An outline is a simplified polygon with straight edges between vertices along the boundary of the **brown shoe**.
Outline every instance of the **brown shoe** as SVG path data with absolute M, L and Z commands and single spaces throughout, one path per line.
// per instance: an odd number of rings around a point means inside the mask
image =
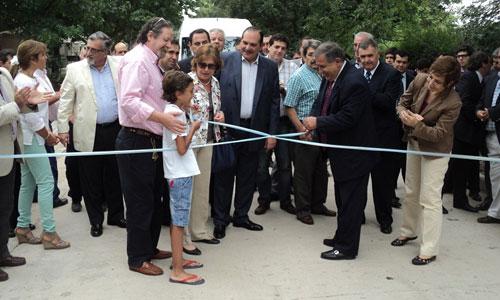
M 151 263 L 146 261 L 145 263 L 144 261 L 141 267 L 133 267 L 129 266 L 129 269 L 132 271 L 140 273 L 145 275 L 156 276 L 161 275 L 163 274 L 163 270 L 157 266 Z
M 25 243 L 32 244 L 41 244 L 41 239 L 34 236 L 32 232 L 29 228 L 25 228 L 17 227 L 15 230 L 15 234 L 17 237 L 19 244 Z
M 314 221 L 311 215 L 305 215 L 303 216 L 297 216 L 297 219 L 303 223 L 309 225 L 313 225 L 314 223 Z
M 56 249 L 56 250 L 60 249 L 64 249 L 70 247 L 70 243 L 61 239 L 56 232 L 48 233 L 50 232 L 43 232 L 41 237 L 43 246 L 45 250 Z
M 5 281 L 9 279 L 9 277 L 7 273 L 0 269 L 0 282 Z
M 167 259 L 172 257 L 172 253 L 170 251 L 166 251 L 157 249 L 158 252 L 151 257 L 151 259 Z
M 25 258 L 21 257 L 8 256 L 0 260 L 0 266 L 3 267 L 11 267 L 20 266 L 26 264 L 26 262 Z

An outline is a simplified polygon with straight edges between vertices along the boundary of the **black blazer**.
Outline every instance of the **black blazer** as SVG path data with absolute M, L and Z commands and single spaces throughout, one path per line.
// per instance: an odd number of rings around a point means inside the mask
M 313 106 L 311 114 L 317 117 L 317 133 L 326 133 L 329 144 L 347 145 L 354 146 L 373 147 L 377 145 L 375 128 L 372 111 L 371 95 L 367 81 L 357 69 L 347 61 L 345 67 L 339 75 L 334 85 L 330 101 L 329 112 L 328 116 L 320 116 L 324 96 L 326 92 L 327 81 L 323 79 L 318 96 Z M 368 174 L 376 163 L 378 159 L 378 152 L 373 152 L 328 148 L 329 156 L 333 164 L 333 176 L 336 181 L 347 181 Z
M 489 112 L 489 116 L 491 120 L 495 122 L 496 133 L 500 142 L 500 95 L 496 102 L 496 105 L 492 107 L 492 103 L 493 97 L 497 83 L 500 78 L 497 74 L 493 74 L 487 77 L 486 77 L 484 81 L 485 83 L 482 95 L 479 103 L 477 108 L 482 109 L 487 108 Z M 483 122 L 483 128 L 484 130 L 484 125 L 488 122 Z
M 381 61 L 371 79 L 369 85 L 372 96 L 373 113 L 378 140 L 380 147 L 399 148 L 401 143 L 401 127 L 396 114 L 396 107 L 399 97 L 402 93 L 403 86 L 401 80 L 401 74 L 391 66 Z M 364 69 L 360 69 L 361 74 L 364 74 Z
M 278 67 L 276 63 L 262 56 L 259 57 L 257 76 L 251 121 L 250 125 L 251 129 L 273 134 L 277 133 L 280 112 L 279 109 L 280 99 Z M 225 122 L 234 125 L 240 125 L 241 94 L 242 78 L 242 55 L 238 52 L 230 52 L 223 55 L 224 66 L 220 75 L 221 99 L 221 104 L 225 117 Z M 248 136 L 237 130 L 229 129 L 230 134 L 234 138 L 245 138 Z M 251 150 L 256 150 L 264 147 L 264 139 L 251 144 Z
M 178 62 L 178 63 L 180 70 L 184 72 L 185 73 L 190 73 L 192 68 L 191 62 L 193 58 L 191 57 L 184 59 Z
M 463 142 L 479 146 L 482 140 L 481 135 L 481 129 L 482 125 L 480 121 L 476 116 L 476 108 L 480 100 L 483 91 L 483 87 L 476 72 L 474 71 L 465 71 L 454 88 L 459 93 L 462 103 L 461 111 L 454 127 L 454 132 L 455 138 Z

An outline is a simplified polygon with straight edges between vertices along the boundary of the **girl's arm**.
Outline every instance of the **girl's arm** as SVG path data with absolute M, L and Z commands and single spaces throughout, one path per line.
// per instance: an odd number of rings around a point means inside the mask
M 187 136 L 177 136 L 176 141 L 177 150 L 180 155 L 184 155 L 187 151 L 192 140 L 192 138 L 195 132 L 200 128 L 201 123 L 202 122 L 198 120 L 191 123 L 190 130 Z

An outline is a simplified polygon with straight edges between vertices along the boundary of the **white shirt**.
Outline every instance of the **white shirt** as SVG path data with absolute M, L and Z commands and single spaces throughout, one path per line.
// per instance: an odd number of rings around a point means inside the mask
M 252 117 L 253 106 L 257 76 L 259 56 L 259 54 L 254 62 L 249 62 L 242 56 L 242 78 L 241 87 L 242 85 L 241 94 L 241 99 L 240 118 L 247 119 Z
M 48 113 L 48 103 L 44 102 L 37 105 L 38 107 L 38 111 L 29 113 L 21 114 L 20 118 L 23 135 L 23 145 L 32 145 L 33 136 L 35 136 L 37 141 L 39 145 L 45 145 L 45 140 L 39 135 L 35 133 L 45 127 L 48 128 L 49 126 Z M 33 88 L 39 82 L 34 78 L 30 77 L 20 71 L 15 78 L 14 83 L 17 89 L 21 89 L 25 87 Z M 48 90 L 44 89 L 43 85 L 39 84 L 37 90 L 41 92 L 51 92 Z
M 54 90 L 49 78 L 48 78 L 46 74 L 46 70 L 37 69 L 34 73 L 33 75 L 43 90 L 51 92 L 51 93 L 55 93 L 55 90 Z M 49 121 L 52 122 L 56 120 L 57 120 L 57 110 L 58 112 L 59 101 L 58 101 L 49 106 Z
M 188 149 L 184 155 L 180 155 L 176 150 L 163 151 L 163 157 L 164 177 L 168 179 L 181 178 L 194 176 L 200 174 L 197 162 L 192 149 Z M 166 128 L 163 128 L 163 148 L 177 149 L 176 142 L 176 138 L 179 136 L 187 136 L 188 128 L 186 128 L 186 132 L 180 135 L 175 134 Z M 177 118 L 183 122 L 187 123 L 185 114 L 177 105 L 168 103 L 166 106 L 164 111 L 165 113 L 172 112 L 182 112 Z

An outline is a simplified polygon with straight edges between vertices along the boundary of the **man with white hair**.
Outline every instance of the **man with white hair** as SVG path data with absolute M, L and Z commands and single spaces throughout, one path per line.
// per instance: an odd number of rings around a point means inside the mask
M 214 28 L 209 31 L 210 38 L 210 42 L 221 52 L 224 50 L 225 42 L 225 34 L 223 30 L 218 28 Z

